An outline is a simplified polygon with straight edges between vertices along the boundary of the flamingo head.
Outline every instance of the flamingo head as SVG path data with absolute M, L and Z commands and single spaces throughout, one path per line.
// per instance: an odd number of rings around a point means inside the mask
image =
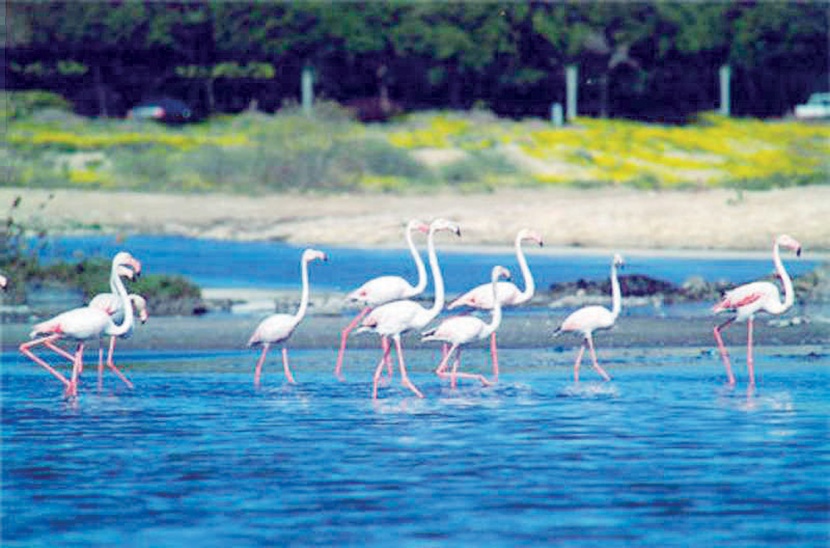
M 0 289 L 5 290 L 7 287 L 8 283 L 8 279 L 4 275 L 0 275 Z
M 613 266 L 616 267 L 620 268 L 624 266 L 624 261 L 623 257 L 619 254 L 615 254 L 613 260 Z
M 536 231 L 531 229 L 526 228 L 519 231 L 517 237 L 517 241 L 531 240 L 537 243 L 541 248 L 543 245 L 543 241 L 542 237 L 540 233 Z
M 327 256 L 324 252 L 314 249 L 309 248 L 304 251 L 302 256 L 302 260 L 305 264 L 315 260 L 327 261 Z
M 795 251 L 796 255 L 799 256 L 801 255 L 802 246 L 798 241 L 788 235 L 784 234 L 779 236 L 776 240 L 776 245 L 783 246 Z
M 458 236 L 461 236 L 461 232 L 460 228 L 457 224 L 442 218 L 439 218 L 432 221 L 429 227 L 430 232 L 443 231 L 449 231 L 454 233 Z
M 119 276 L 125 276 L 131 279 L 134 279 L 140 277 L 141 269 L 142 267 L 140 262 L 129 253 L 124 251 L 117 253 L 113 260 L 113 266 Z
M 509 279 L 511 278 L 511 274 L 509 270 L 502 266 L 498 265 L 493 267 L 491 274 L 491 277 L 494 281 L 500 278 Z
M 408 222 L 407 227 L 407 232 L 412 232 L 410 231 L 416 230 L 421 233 L 428 234 L 430 226 L 422 221 L 413 219 Z
M 138 314 L 140 320 L 142 324 L 146 322 L 149 316 L 147 308 L 147 303 L 145 299 L 141 296 L 137 294 L 131 294 L 130 299 L 133 305 L 134 309 Z

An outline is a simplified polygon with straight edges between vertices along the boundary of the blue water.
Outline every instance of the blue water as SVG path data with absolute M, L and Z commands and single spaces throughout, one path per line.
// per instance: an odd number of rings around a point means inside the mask
M 87 256 L 110 256 L 126 248 L 143 261 L 146 272 L 182 275 L 205 287 L 260 287 L 293 288 L 297 286 L 301 248 L 279 242 L 235 242 L 167 236 L 142 236 L 119 241 L 111 236 L 52 237 L 40 252 L 44 261 L 69 260 Z M 401 275 L 414 282 L 417 276 L 411 257 L 406 249 L 357 249 L 320 246 L 329 254 L 330 263 L 314 266 L 311 283 L 317 288 L 341 291 L 354 289 L 373 277 L 390 274 Z M 642 256 L 626 256 L 628 273 L 638 273 L 680 284 L 693 275 L 711 281 L 726 279 L 739 284 L 769 275 L 773 270 L 771 258 L 676 257 Z M 520 275 L 514 253 L 469 253 L 456 248 L 450 250 L 438 250 L 448 293 L 459 293 L 488 280 L 492 266 L 497 263 L 507 266 L 516 277 Z M 608 275 L 611 257 L 597 254 L 577 254 L 562 256 L 536 253 L 528 247 L 528 260 L 539 288 L 545 288 L 552 283 L 585 279 L 605 279 Z M 805 257 L 785 259 L 788 271 L 796 276 L 814 269 L 819 262 L 810 259 L 805 251 Z
M 517 545 L 609 546 L 827 546 L 830 502 L 828 419 L 830 353 L 807 354 L 763 347 L 756 356 L 760 387 L 753 397 L 744 392 L 742 363 L 736 354 L 737 389 L 727 389 L 716 355 L 653 350 L 601 351 L 601 358 L 615 381 L 596 383 L 589 368 L 579 386 L 571 382 L 571 355 L 546 349 L 501 351 L 503 378 L 495 388 L 481 388 L 467 382 L 452 392 L 429 372 L 437 357 L 434 351 L 416 350 L 407 353 L 413 380 L 427 396 L 418 401 L 396 382 L 381 389 L 379 402 L 370 401 L 370 374 L 377 352 L 358 349 L 349 354 L 346 384 L 332 378 L 333 352 L 329 349 L 291 351 L 297 386 L 286 386 L 275 358 L 267 363 L 261 389 L 252 387 L 253 352 L 185 353 L 122 353 L 121 362 L 138 388 L 130 393 L 108 375 L 103 393 L 96 393 L 93 372 L 86 370 L 78 399 L 63 400 L 58 383 L 14 354 L 2 356 L 2 537 L 4 546 L 246 546 L 255 545 L 494 546 Z M 465 353 L 465 369 L 473 370 L 486 359 L 483 348 Z

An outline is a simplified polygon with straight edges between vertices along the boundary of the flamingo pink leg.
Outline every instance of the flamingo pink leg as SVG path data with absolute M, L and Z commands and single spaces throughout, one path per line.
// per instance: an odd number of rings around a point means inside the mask
M 445 378 L 449 377 L 451 380 L 451 388 L 454 389 L 457 387 L 457 378 L 464 378 L 477 380 L 482 383 L 483 386 L 491 386 L 494 384 L 482 375 L 457 371 L 461 361 L 461 347 L 453 346 L 448 354 L 448 356 L 453 353 L 454 348 L 456 351 L 455 358 L 453 362 L 452 372 L 448 374 L 445 370 L 440 371 L 436 370 L 436 372 L 441 378 Z
M 399 337 L 395 337 L 396 349 L 398 356 L 400 369 L 402 377 L 402 384 L 416 394 L 420 398 L 424 398 L 423 394 L 421 393 L 409 379 L 405 366 L 401 344 Z
M 134 385 L 126 377 L 115 365 L 113 359 L 114 348 L 116 343 L 116 337 L 111 337 L 108 354 L 107 361 L 107 366 L 127 385 L 130 389 L 134 389 Z
M 260 383 L 261 373 L 263 364 L 266 358 L 266 355 L 270 347 L 270 343 L 264 343 L 262 352 L 256 364 L 255 373 L 254 383 L 257 388 Z
M 79 343 L 73 364 L 72 374 L 70 383 L 66 391 L 66 396 L 69 397 L 77 396 L 78 379 L 82 368 L 84 345 L 83 343 Z
M 579 382 L 579 370 L 586 346 L 584 340 L 582 345 L 581 345 L 574 364 L 574 382 L 577 383 Z
M 101 392 L 103 385 L 103 348 L 99 343 L 98 355 L 99 353 L 98 372 L 98 391 Z
M 493 382 L 498 382 L 499 376 L 498 351 L 497 349 L 496 334 L 495 330 L 491 335 L 491 352 L 493 372 Z
M 30 349 L 35 346 L 42 344 L 47 345 L 60 338 L 60 335 L 52 335 L 38 339 L 21 344 L 19 348 L 20 352 L 45 369 L 63 383 L 69 391 L 71 385 L 69 380 L 45 361 L 34 354 Z M 70 355 L 72 360 L 74 370 L 76 360 L 76 356 Z
M 343 330 L 341 333 L 341 342 L 336 363 L 335 374 L 338 379 L 343 380 L 342 369 L 343 360 L 348 337 L 351 332 L 358 324 L 362 318 L 373 309 L 370 307 L 365 307 Z
M 726 369 L 729 385 L 735 385 L 735 378 L 733 374 L 729 357 L 720 332 L 734 322 L 734 317 L 719 325 L 714 328 L 714 333 L 724 365 Z
M 749 376 L 749 383 L 751 387 L 755 385 L 753 350 L 753 325 L 754 321 L 752 317 L 749 317 L 747 321 L 748 330 L 747 347 L 747 365 Z
M 593 365 L 596 371 L 603 377 L 606 382 L 611 380 L 610 376 L 598 363 L 594 346 L 591 337 L 587 338 L 591 355 L 593 361 Z
M 287 347 L 283 345 L 282 350 L 282 355 L 284 370 L 287 379 L 290 384 L 296 384 L 296 383 L 290 370 L 288 360 L 288 354 Z
M 375 371 L 373 378 L 373 399 L 377 399 L 378 384 L 385 364 L 389 361 L 391 348 L 387 336 L 381 336 L 382 356 Z
M 442 378 L 446 378 L 447 376 L 446 371 L 449 358 L 451 355 L 458 347 L 457 345 L 451 345 L 447 351 L 448 344 L 444 344 L 442 348 L 442 359 L 435 371 L 438 376 Z

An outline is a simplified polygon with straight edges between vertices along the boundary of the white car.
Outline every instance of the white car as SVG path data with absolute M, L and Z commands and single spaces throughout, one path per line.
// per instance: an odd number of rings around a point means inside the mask
M 830 118 L 830 93 L 813 93 L 805 104 L 795 105 L 795 117 L 799 119 L 809 120 Z

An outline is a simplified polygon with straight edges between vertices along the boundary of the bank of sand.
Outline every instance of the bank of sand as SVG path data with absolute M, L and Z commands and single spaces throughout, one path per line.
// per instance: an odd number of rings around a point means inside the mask
M 752 192 L 721 189 L 674 191 L 648 191 L 609 187 L 590 189 L 558 188 L 515 188 L 468 194 L 448 191 L 407 195 L 365 194 L 277 194 L 253 197 L 215 194 L 189 195 L 69 190 L 0 189 L 0 203 L 11 204 L 17 195 L 24 198 L 12 215 L 25 226 L 47 229 L 52 234 L 90 230 L 124 234 L 172 234 L 208 238 L 248 240 L 282 240 L 299 245 L 402 246 L 401 226 L 407 219 L 445 217 L 461 224 L 464 245 L 509 245 L 519 228 L 530 227 L 540 231 L 548 246 L 610 249 L 769 250 L 773 236 L 787 232 L 801 241 L 808 250 L 830 251 L 830 186 L 805 187 Z

